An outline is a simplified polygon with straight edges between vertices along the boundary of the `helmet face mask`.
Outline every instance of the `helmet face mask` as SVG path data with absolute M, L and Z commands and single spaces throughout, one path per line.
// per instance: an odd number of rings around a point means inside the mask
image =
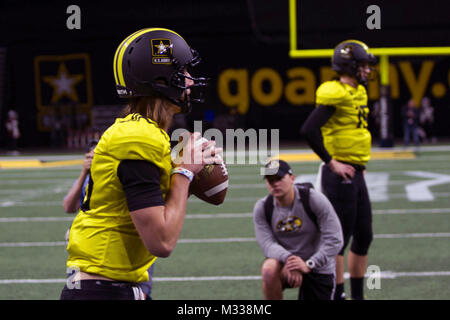
M 360 83 L 365 85 L 369 79 L 377 60 L 373 54 L 369 52 L 368 46 L 362 42 L 357 40 L 347 40 L 342 42 L 335 47 L 332 59 L 332 67 L 339 75 L 346 74 L 355 78 Z M 367 65 L 370 67 L 371 71 L 367 77 L 363 76 L 364 72 L 360 68 Z
M 191 103 L 204 103 L 204 90 L 208 84 L 208 79 L 204 77 L 194 77 L 192 73 L 196 66 L 200 63 L 201 59 L 197 51 L 191 48 L 192 55 L 192 59 L 184 64 L 179 64 L 177 71 L 173 75 L 171 79 L 171 86 L 182 90 L 181 96 L 173 101 L 177 105 L 181 107 L 183 113 L 189 113 L 192 107 Z M 174 64 L 178 64 L 175 58 L 174 60 Z
M 191 102 L 203 102 L 203 98 L 192 98 L 190 95 L 192 88 L 203 91 L 207 85 L 207 79 L 203 77 L 194 77 L 185 72 L 194 68 L 201 60 L 199 54 L 189 46 L 181 36 L 171 30 L 159 28 L 151 28 L 138 31 L 129 36 L 119 45 L 114 58 L 114 73 L 117 91 L 120 97 L 124 98 L 160 95 L 180 107 L 182 112 L 187 113 L 191 110 Z
M 360 63 L 362 64 L 358 64 L 358 70 L 355 77 L 358 81 L 360 83 L 366 85 L 368 81 L 370 81 L 376 79 L 378 75 L 378 73 L 374 65 L 366 63 Z M 369 71 L 368 72 L 363 69 L 368 69 Z

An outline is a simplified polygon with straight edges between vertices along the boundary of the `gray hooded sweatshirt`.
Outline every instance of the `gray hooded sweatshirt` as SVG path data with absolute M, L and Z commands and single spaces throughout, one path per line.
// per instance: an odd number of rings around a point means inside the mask
M 257 241 L 266 258 L 273 258 L 284 263 L 290 255 L 296 255 L 300 257 L 305 261 L 309 259 L 315 262 L 315 267 L 312 271 L 316 273 L 327 274 L 335 274 L 335 257 L 339 252 L 343 245 L 343 236 L 340 222 L 332 205 L 325 195 L 313 189 L 310 190 L 310 207 L 317 217 L 318 229 L 315 224 L 309 217 L 304 208 L 299 195 L 298 189 L 294 185 L 295 193 L 295 199 L 292 207 L 281 207 L 277 205 L 275 198 L 273 198 L 274 206 L 271 223 L 271 226 L 267 223 L 264 211 L 264 203 L 267 197 L 258 200 L 255 205 L 253 215 L 255 232 Z

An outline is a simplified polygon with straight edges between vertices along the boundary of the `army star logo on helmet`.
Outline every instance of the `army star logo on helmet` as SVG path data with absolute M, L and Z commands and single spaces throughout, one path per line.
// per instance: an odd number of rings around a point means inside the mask
M 154 46 L 157 48 L 158 48 L 158 54 L 161 55 L 165 53 L 167 49 L 168 45 L 164 45 L 162 41 L 160 41 L 159 45 Z
M 170 39 L 151 39 L 152 53 L 152 63 L 155 64 L 170 64 L 172 63 L 171 59 L 172 53 L 172 45 Z

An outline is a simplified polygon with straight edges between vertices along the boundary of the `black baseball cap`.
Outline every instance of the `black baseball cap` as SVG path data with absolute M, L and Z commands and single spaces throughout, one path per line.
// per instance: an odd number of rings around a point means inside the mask
M 293 173 L 291 168 L 288 163 L 282 160 L 271 160 L 270 162 L 265 165 L 266 171 L 267 172 L 268 171 L 271 173 L 264 175 L 264 178 L 273 177 L 273 176 L 277 176 L 281 178 L 288 174 L 292 175 Z

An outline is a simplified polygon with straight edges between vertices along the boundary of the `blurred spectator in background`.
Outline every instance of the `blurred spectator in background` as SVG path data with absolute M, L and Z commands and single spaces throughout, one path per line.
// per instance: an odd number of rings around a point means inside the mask
M 420 113 L 420 108 L 416 106 L 416 105 L 413 99 L 410 99 L 407 104 L 403 106 L 402 111 L 403 122 L 404 132 L 404 146 L 408 146 L 412 134 L 413 141 L 415 146 L 418 147 L 419 145 L 419 140 L 418 129 Z
M 8 154 L 14 155 L 18 155 L 19 153 L 17 150 L 17 141 L 20 137 L 18 114 L 17 112 L 13 110 L 9 110 L 8 113 L 8 118 L 5 125 L 7 131 L 8 137 L 7 146 L 8 144 Z
M 92 140 L 88 144 L 81 172 L 79 177 L 74 183 L 69 191 L 64 198 L 63 203 L 63 208 L 66 213 L 77 213 L 80 207 L 84 200 L 85 196 L 85 191 L 88 184 L 89 178 L 89 174 L 91 166 L 95 148 L 99 140 Z M 68 241 L 69 229 L 66 234 L 66 241 Z
M 431 104 L 431 100 L 427 97 L 422 98 L 422 103 L 420 117 L 420 125 L 423 130 L 424 134 L 423 138 L 424 142 L 429 142 L 430 140 L 433 144 L 434 143 L 436 142 L 436 138 L 434 134 L 434 109 L 432 105 Z

